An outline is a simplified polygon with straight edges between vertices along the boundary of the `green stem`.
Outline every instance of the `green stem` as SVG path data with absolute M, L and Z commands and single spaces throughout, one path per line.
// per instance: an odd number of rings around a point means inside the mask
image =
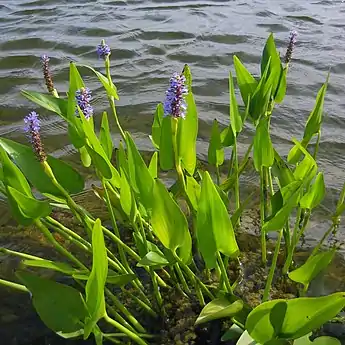
M 126 142 L 126 137 L 118 118 L 115 105 L 114 97 L 109 95 L 108 98 L 110 106 L 111 107 L 114 118 L 119 131 L 124 141 Z M 106 74 L 109 84 L 110 85 L 114 84 L 113 83 L 110 71 L 110 60 L 108 55 L 105 60 L 105 66 Z
M 269 295 L 272 283 L 275 270 L 276 269 L 277 261 L 279 253 L 281 241 L 283 233 L 283 230 L 280 230 L 278 234 L 278 238 L 276 244 L 273 258 L 268 277 L 267 279 L 262 302 L 264 302 L 268 301 L 269 297 Z
M 73 255 L 61 245 L 60 244 L 54 237 L 48 229 L 41 221 L 37 219 L 35 222 L 34 222 L 49 242 L 54 246 L 56 250 L 66 257 L 72 262 L 76 264 L 79 267 L 87 270 L 87 267 L 81 262 Z
M 105 292 L 107 296 L 111 299 L 115 306 L 127 319 L 136 329 L 137 331 L 142 333 L 146 333 L 146 331 L 137 320 L 127 309 L 118 299 L 108 288 L 105 288 Z
M 239 183 L 238 164 L 238 159 L 237 144 L 237 140 L 235 135 L 233 151 L 234 159 L 234 165 L 233 163 L 234 169 L 235 181 L 234 185 L 235 203 L 235 208 L 237 211 L 240 207 L 240 196 Z M 238 218 L 236 225 L 236 227 L 240 225 L 240 221 L 239 220 L 241 218 Z
M 334 222 L 332 224 L 327 231 L 326 231 L 316 247 L 315 246 L 310 256 L 311 257 L 317 254 L 323 244 L 326 239 L 334 229 L 336 227 L 336 223 L 335 225 Z
M 220 185 L 220 170 L 218 165 L 216 163 L 216 181 L 217 185 Z
M 6 280 L 0 279 L 0 285 L 2 285 L 10 288 L 13 289 L 17 290 L 21 292 L 25 292 L 27 293 L 30 291 L 23 285 L 12 282 Z
M 266 246 L 266 233 L 262 230 L 263 224 L 264 226 L 265 212 L 265 204 L 264 185 L 265 183 L 264 178 L 264 174 L 263 167 L 261 167 L 260 172 L 260 213 L 261 233 L 261 244 L 262 258 L 262 262 L 265 266 L 267 261 L 266 251 L 267 253 Z
M 113 326 L 132 340 L 136 343 L 140 345 L 148 345 L 146 342 L 135 333 L 129 330 L 118 322 L 114 320 L 107 315 L 104 318 L 106 322 Z
M 191 293 L 190 289 L 186 281 L 184 276 L 178 263 L 177 262 L 174 266 L 176 270 L 178 276 L 181 282 L 184 289 L 187 293 Z
M 228 274 L 224 265 L 224 263 L 222 259 L 221 255 L 218 251 L 217 253 L 217 257 L 219 266 L 222 274 L 223 280 L 225 283 L 226 288 L 229 294 L 233 295 L 233 293 L 231 285 L 229 279 Z
M 116 237 L 120 239 L 120 234 L 117 225 L 115 215 L 110 199 L 106 184 L 104 177 L 102 180 L 102 184 L 104 191 L 105 199 L 109 214 L 110 214 L 111 221 L 113 229 L 114 232 Z M 118 250 L 121 262 L 128 271 L 130 271 L 130 268 L 125 254 L 122 246 L 118 243 L 117 244 Z
M 316 159 L 319 149 L 320 142 L 321 136 L 321 130 L 319 130 L 317 135 L 317 139 L 314 152 L 313 157 L 316 161 Z
M 43 258 L 36 256 L 11 250 L 6 248 L 0 247 L 0 253 L 7 254 L 7 255 L 11 255 L 19 257 L 30 260 L 44 260 Z

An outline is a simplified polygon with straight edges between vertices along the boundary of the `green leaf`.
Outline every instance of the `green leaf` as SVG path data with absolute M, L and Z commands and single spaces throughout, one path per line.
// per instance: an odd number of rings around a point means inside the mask
M 137 266 L 141 267 L 148 266 L 159 268 L 169 265 L 169 261 L 165 258 L 163 254 L 157 252 L 151 251 L 150 251 L 138 262 Z
M 51 194 L 57 196 L 62 196 L 60 191 L 55 187 L 44 171 L 43 167 L 37 159 L 30 147 L 26 146 L 4 138 L 0 138 L 0 144 L 13 160 L 33 186 L 37 188 L 42 193 Z M 47 161 L 51 168 L 57 181 L 71 194 L 76 194 L 84 190 L 84 180 L 80 174 L 66 163 L 49 155 L 47 157 Z
M 121 206 L 126 215 L 129 217 L 131 216 L 132 209 L 134 205 L 133 206 L 133 202 L 135 202 L 132 197 L 132 193 L 131 188 L 128 181 L 123 169 L 121 168 L 120 167 L 121 177 L 120 200 Z
M 220 297 L 213 300 L 206 305 L 202 310 L 195 323 L 197 325 L 210 321 L 223 318 L 229 318 L 235 315 L 242 310 L 243 306 L 243 300 L 237 300 L 233 302 L 229 301 L 226 297 Z
M 91 158 L 85 146 L 83 146 L 79 148 L 80 157 L 83 165 L 85 167 L 90 167 L 92 162 Z
M 321 171 L 317 176 L 314 183 L 308 192 L 301 198 L 300 203 L 300 207 L 304 208 L 305 209 L 312 209 L 319 205 L 323 199 L 325 195 L 326 191 L 325 186 L 323 174 Z
M 239 251 L 231 221 L 228 212 L 208 172 L 205 172 L 201 183 L 201 190 L 197 215 L 197 232 L 196 232 L 199 248 L 208 269 L 216 267 L 216 253 L 218 251 L 229 257 L 238 257 Z
M 235 54 L 233 58 L 236 72 L 237 82 L 241 93 L 242 99 L 245 105 L 247 105 L 249 96 L 252 96 L 257 88 L 258 83 L 255 79 L 248 71 L 241 62 Z
M 185 101 L 187 105 L 186 116 L 184 120 L 180 118 L 178 129 L 178 150 L 183 166 L 187 172 L 191 175 L 193 175 L 195 170 L 196 164 L 196 142 L 198 131 L 198 119 L 197 110 L 192 90 L 192 78 L 190 70 L 188 66 L 189 65 L 185 65 L 183 73 L 186 78 L 186 84 L 188 87 L 188 93 L 185 97 Z
M 311 140 L 312 136 L 316 134 L 320 131 L 323 118 L 323 112 L 324 100 L 329 80 L 329 73 L 326 81 L 323 85 L 319 91 L 316 100 L 316 102 L 312 111 L 310 114 L 306 124 L 304 135 L 304 138 Z
M 107 93 L 107 95 L 113 97 L 117 100 L 119 100 L 117 89 L 113 82 L 108 80 L 108 78 L 88 65 L 78 64 L 80 67 L 84 67 L 90 70 L 97 76 L 99 80 L 102 84 Z
M 233 146 L 235 141 L 235 137 L 233 131 L 231 127 L 231 125 L 230 125 L 224 129 L 221 133 L 221 138 L 222 146 L 225 147 L 229 147 Z
M 233 78 L 231 73 L 230 71 L 229 80 L 229 84 L 230 104 L 230 124 L 232 129 L 234 133 L 238 133 L 242 131 L 242 118 L 239 111 L 235 93 Z
M 108 163 L 105 158 L 88 145 L 84 146 L 86 147 L 87 151 L 99 173 L 106 179 L 110 180 L 112 177 L 112 171 Z
M 58 262 L 42 259 L 38 260 L 23 260 L 23 264 L 27 266 L 33 267 L 37 267 L 49 269 L 71 275 L 79 271 L 77 270 L 68 264 L 63 262 Z
M 174 166 L 174 154 L 172 138 L 172 129 L 171 116 L 165 116 L 162 121 L 159 149 L 160 154 L 159 156 L 160 166 L 162 170 L 171 170 Z
M 331 319 L 339 313 L 345 305 L 345 292 L 339 292 L 327 296 L 317 297 L 306 297 L 287 300 L 278 299 L 263 303 L 256 307 L 248 316 L 245 326 L 251 336 L 256 341 L 263 344 L 275 338 L 286 339 L 297 339 L 320 327 L 326 322 Z M 281 302 L 285 302 L 287 306 L 286 312 L 283 316 L 284 319 L 279 334 L 275 334 L 274 329 L 270 321 L 270 317 L 273 307 Z
M 0 158 L 2 165 L 3 181 L 5 185 L 10 186 L 28 196 L 32 196 L 32 194 L 30 186 L 20 169 L 9 159 L 8 154 L 2 146 L 0 146 Z
M 186 176 L 186 190 L 188 197 L 191 202 L 192 205 L 195 211 L 196 210 L 198 209 L 198 203 L 199 201 L 201 188 L 199 184 L 194 178 L 190 176 Z
M 30 197 L 24 194 L 9 186 L 8 186 L 7 190 L 13 199 L 17 204 L 19 208 L 25 217 L 35 219 L 43 218 L 51 214 L 52 210 L 51 206 L 50 206 L 49 202 L 45 201 L 40 201 L 32 197 Z
M 148 252 L 155 252 L 160 254 L 163 256 L 164 256 L 163 252 L 159 249 L 157 245 L 147 240 L 144 243 L 144 241 L 140 234 L 133 232 L 133 235 L 135 243 L 139 253 L 140 257 L 144 257 L 147 253 Z M 146 243 L 147 245 L 147 251 L 146 248 Z
M 208 163 L 217 167 L 223 164 L 224 160 L 224 150 L 222 144 L 217 120 L 215 119 L 213 123 L 211 134 L 211 137 L 208 150 Z
M 237 345 L 255 345 L 256 343 L 253 338 L 249 335 L 248 330 L 244 331 L 239 339 L 236 344 Z
M 111 160 L 113 149 L 113 145 L 108 119 L 107 112 L 103 112 L 101 127 L 100 132 L 100 142 L 109 160 Z
M 154 181 L 146 165 L 135 144 L 133 140 L 128 132 L 126 132 L 127 140 L 128 159 L 129 171 L 130 183 L 133 189 L 138 196 L 139 200 L 146 209 L 147 210 L 151 209 L 152 199 L 152 195 L 153 185 Z
M 316 100 L 314 107 L 309 116 L 306 124 L 304 132 L 303 139 L 301 143 L 304 148 L 307 147 L 312 137 L 317 134 L 320 130 L 323 119 L 323 112 L 324 100 L 328 84 L 329 78 L 329 73 L 327 79 L 323 85 L 318 92 Z M 288 156 L 288 161 L 292 164 L 296 164 L 300 158 L 302 153 L 300 147 L 294 146 L 291 150 Z
M 148 169 L 149 169 L 150 174 L 153 179 L 157 178 L 158 174 L 158 151 L 154 152 L 151 158 Z
M 270 136 L 269 129 L 269 118 L 263 117 L 259 122 L 256 128 L 256 133 L 255 133 L 253 150 L 254 162 L 255 170 L 260 171 L 262 167 L 272 167 L 274 160 L 274 151 Z
M 122 168 L 128 178 L 129 178 L 129 170 L 127 157 L 122 140 L 121 142 L 120 140 L 118 149 L 116 151 L 116 161 L 118 170 L 120 170 Z
M 223 335 L 221 338 L 222 343 L 223 342 L 232 340 L 239 339 L 242 333 L 243 333 L 243 329 L 238 326 L 235 324 L 233 324 Z
M 151 140 L 154 146 L 158 149 L 159 149 L 160 140 L 161 136 L 161 129 L 164 113 L 164 109 L 162 103 L 159 103 L 156 108 L 156 110 L 154 116 L 154 121 L 152 127 L 152 131 Z
M 265 70 L 269 63 L 267 78 L 272 79 L 272 92 L 274 96 L 279 86 L 280 78 L 283 70 L 279 54 L 276 48 L 274 40 L 273 34 L 271 33 L 266 42 L 263 52 L 261 63 L 261 74 L 264 75 Z
M 162 182 L 157 179 L 154 183 L 152 199 L 152 214 L 151 218 L 152 230 L 164 246 L 174 252 L 179 248 L 178 255 L 184 263 L 188 263 L 191 253 L 191 238 L 188 227 L 187 219 L 176 202 L 171 196 Z
M 284 187 L 295 180 L 294 176 L 292 172 L 289 167 L 280 156 L 276 150 L 274 148 L 274 165 L 273 163 L 272 169 L 273 175 L 277 177 L 279 181 L 280 185 L 280 187 Z
M 132 281 L 132 280 L 136 279 L 136 275 L 134 274 L 127 274 L 119 275 L 109 271 L 106 280 L 107 283 L 120 287 L 125 285 Z M 89 274 L 84 274 L 76 273 L 72 275 L 74 279 L 81 280 L 88 280 L 89 278 Z
M 278 86 L 276 93 L 274 98 L 276 103 L 281 103 L 285 97 L 287 86 L 287 73 L 288 69 L 285 67 L 286 68 L 282 69 Z
M 93 252 L 92 269 L 85 288 L 86 296 L 86 303 L 90 316 L 86 321 L 84 335 L 84 339 L 87 339 L 99 319 L 103 318 L 106 314 L 104 293 L 104 289 L 108 273 L 108 265 L 107 252 L 105 246 L 101 222 L 98 218 L 94 224 L 92 232 L 92 248 Z
M 313 345 L 341 345 L 341 341 L 333 337 L 327 336 L 322 336 L 315 339 L 314 338 Z
M 87 311 L 81 294 L 74 288 L 36 276 L 28 272 L 20 272 L 16 275 L 30 291 L 32 294 L 32 302 L 38 314 L 47 327 L 56 332 L 72 333 L 80 330 L 80 325 L 84 320 L 87 314 Z
M 296 282 L 303 284 L 305 287 L 307 289 L 310 282 L 322 271 L 330 264 L 334 257 L 336 250 L 334 249 L 329 251 L 319 253 L 313 256 L 310 256 L 306 262 L 301 266 L 288 274 L 290 279 Z
M 313 179 L 316 174 L 317 170 L 317 165 L 314 159 L 309 153 L 303 146 L 303 145 L 294 139 L 293 140 L 294 144 L 295 142 L 295 147 L 298 147 L 301 153 L 305 155 L 304 159 L 298 164 L 294 172 L 294 178 L 297 180 L 303 181 L 304 185 L 308 185 L 312 179 Z M 289 156 L 288 159 L 289 161 Z
M 272 78 L 267 78 L 270 66 L 270 59 L 266 66 L 266 68 L 253 95 L 251 96 L 249 113 L 255 124 L 261 117 L 265 116 L 268 109 L 268 106 L 270 102 L 273 89 L 272 90 L 273 80 Z
M 57 98 L 51 95 L 43 94 L 38 92 L 32 91 L 28 91 L 22 90 L 21 94 L 28 99 L 42 107 L 59 115 L 66 120 L 67 120 L 67 114 L 68 104 L 67 100 L 61 98 Z
M 289 184 L 281 189 L 281 193 L 283 200 L 283 206 L 272 218 L 265 222 L 262 228 L 262 231 L 267 232 L 272 231 L 276 231 L 280 230 L 284 227 L 289 216 L 293 208 L 297 206 L 300 197 L 302 185 L 300 181 L 294 181 Z

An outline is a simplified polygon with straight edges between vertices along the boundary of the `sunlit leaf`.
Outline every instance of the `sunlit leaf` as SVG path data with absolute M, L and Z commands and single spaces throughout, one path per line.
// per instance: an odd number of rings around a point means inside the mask
M 108 117 L 106 112 L 103 112 L 100 133 L 100 142 L 109 160 L 111 160 L 113 149 L 113 145 L 111 137 L 110 127 L 109 126 Z
M 249 315 L 245 326 L 251 336 L 256 341 L 263 344 L 275 338 L 288 339 L 297 339 L 307 334 L 313 330 L 318 328 L 338 314 L 341 309 L 345 306 L 345 292 L 339 292 L 327 296 L 317 297 L 306 297 L 287 300 L 278 299 L 263 303 L 256 307 Z M 283 318 L 282 326 L 280 331 L 277 335 L 270 321 L 270 317 L 272 310 L 278 303 L 286 303 L 287 307 L 285 311 L 284 315 L 275 315 Z
M 157 178 L 158 174 L 158 151 L 154 152 L 152 156 L 149 165 L 149 169 L 148 167 L 151 176 L 152 176 L 153 179 Z
M 198 130 L 198 117 L 197 110 L 194 98 L 192 91 L 192 78 L 190 70 L 188 66 L 189 65 L 185 65 L 183 73 L 186 78 L 186 85 L 188 85 L 188 93 L 185 97 L 185 101 L 187 106 L 186 116 L 184 120 L 180 119 L 179 123 L 178 132 L 178 150 L 183 166 L 190 175 L 193 175 L 196 165 L 196 142 Z
M 223 201 L 220 196 L 208 172 L 205 172 L 202 180 L 200 197 L 197 215 L 197 238 L 200 251 L 208 268 L 212 268 L 216 267 L 216 253 L 218 251 L 229 257 L 237 257 L 239 252 L 232 225 L 229 215 Z
M 229 80 L 229 84 L 230 104 L 230 124 L 232 129 L 234 133 L 238 133 L 241 132 L 242 128 L 242 119 L 239 111 L 235 93 L 233 78 L 231 73 L 230 71 Z
M 300 206 L 303 208 L 308 209 L 312 209 L 319 205 L 323 199 L 325 195 L 326 191 L 323 174 L 321 171 L 317 176 L 314 183 L 311 187 L 309 191 L 301 198 L 300 202 Z
M 141 267 L 146 266 L 156 267 L 155 268 L 163 267 L 169 264 L 169 261 L 165 258 L 163 254 L 161 253 L 150 251 L 141 259 L 137 265 L 137 266 Z
M 237 300 L 233 302 L 229 301 L 226 297 L 220 297 L 213 300 L 206 305 L 202 310 L 195 323 L 197 325 L 213 320 L 224 318 L 229 318 L 235 315 L 242 310 L 243 306 L 243 300 Z
M 257 87 L 258 83 L 255 79 L 248 71 L 244 66 L 236 55 L 234 55 L 233 59 L 236 72 L 236 76 L 238 85 L 239 86 L 243 102 L 247 105 L 248 99 L 249 96 L 253 95 Z
M 170 195 L 163 183 L 156 179 L 154 185 L 152 199 L 152 215 L 151 219 L 152 229 L 155 234 L 164 246 L 174 252 L 179 248 L 178 254 L 182 261 L 187 263 L 191 254 L 191 237 L 189 232 L 187 220 L 180 208 Z
M 223 164 L 224 160 L 224 150 L 221 141 L 221 139 L 217 120 L 214 120 L 211 133 L 211 137 L 208 150 L 208 160 L 209 164 L 216 166 L 219 166 Z
M 100 219 L 97 219 L 92 230 L 92 253 L 93 251 L 92 269 L 85 288 L 86 296 L 86 304 L 90 317 L 86 319 L 86 322 L 84 330 L 84 339 L 87 339 L 99 319 L 103 318 L 106 314 L 104 291 L 105 284 L 107 279 L 108 271 L 108 261 L 101 223 Z
M 307 288 L 310 282 L 322 271 L 330 264 L 334 257 L 336 251 L 334 248 L 333 250 L 322 252 L 308 258 L 308 259 L 304 264 L 288 274 L 290 279 L 296 282 L 303 284 Z
M 256 128 L 256 133 L 255 133 L 253 150 L 254 162 L 255 170 L 260 171 L 262 167 L 272 167 L 274 160 L 274 151 L 270 136 L 269 129 L 269 118 L 262 118 L 259 122 Z
M 5 138 L 0 138 L 0 144 L 6 151 L 30 182 L 34 186 L 42 193 L 53 194 L 51 195 L 61 196 L 61 192 L 54 185 L 44 171 L 43 167 L 40 163 L 30 147 L 20 144 Z M 84 180 L 80 174 L 66 163 L 60 160 L 48 155 L 47 160 L 57 180 L 69 193 L 74 194 L 81 192 L 84 188 Z
M 159 103 L 156 108 L 156 110 L 154 116 L 154 121 L 152 127 L 152 131 L 151 140 L 154 146 L 158 149 L 159 149 L 160 140 L 161 136 L 161 129 L 164 113 L 163 103 Z
M 171 120 L 172 120 L 171 116 L 165 116 L 162 121 L 159 149 L 160 154 L 159 157 L 160 166 L 162 170 L 169 170 L 173 168 L 174 166 L 174 154 L 172 136 L 172 127 Z

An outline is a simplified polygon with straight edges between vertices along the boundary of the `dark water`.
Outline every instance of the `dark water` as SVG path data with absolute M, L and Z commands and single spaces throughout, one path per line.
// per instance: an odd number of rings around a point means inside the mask
M 199 111 L 200 125 L 198 151 L 201 159 L 206 159 L 211 122 L 216 117 L 222 125 L 228 125 L 228 70 L 234 71 L 232 60 L 234 53 L 239 56 L 252 73 L 257 75 L 261 52 L 269 32 L 274 32 L 279 50 L 284 53 L 290 29 L 296 29 L 299 34 L 293 62 L 288 78 L 288 94 L 283 104 L 277 107 L 272 122 L 273 139 L 281 154 L 286 154 L 291 146 L 290 140 L 293 136 L 300 138 L 303 132 L 304 124 L 313 106 L 317 91 L 326 78 L 327 72 L 331 67 L 331 77 L 325 105 L 325 119 L 319 159 L 320 166 L 326 173 L 326 181 L 329 192 L 325 208 L 332 210 L 336 202 L 337 191 L 341 188 L 345 175 L 344 145 L 345 114 L 343 93 L 345 69 L 345 2 L 338 0 L 320 1 L 314 0 L 296 1 L 271 0 L 231 1 L 219 0 L 197 1 L 131 0 L 125 1 L 27 0 L 1 0 L 0 8 L 0 135 L 20 141 L 25 141 L 22 131 L 22 119 L 31 109 L 39 110 L 43 120 L 43 133 L 46 150 L 57 156 L 73 160 L 75 151 L 68 141 L 65 125 L 59 117 L 35 107 L 20 95 L 20 89 L 45 90 L 39 58 L 43 54 L 49 54 L 57 90 L 62 94 L 67 88 L 68 64 L 70 60 L 93 65 L 102 71 L 103 65 L 96 55 L 95 47 L 103 37 L 112 48 L 112 70 L 119 92 L 118 112 L 124 128 L 132 132 L 142 149 L 153 150 L 148 137 L 151 128 L 153 111 L 157 103 L 162 101 L 169 77 L 175 70 L 180 71 L 185 63 L 190 64 L 194 79 L 194 90 Z M 103 92 L 94 77 L 87 73 L 85 77 L 86 84 L 93 90 L 95 107 L 99 115 L 108 105 Z M 249 141 L 253 129 L 247 127 L 240 138 L 242 153 Z M 248 176 L 248 183 L 257 182 Z M 115 130 L 114 139 L 119 137 Z

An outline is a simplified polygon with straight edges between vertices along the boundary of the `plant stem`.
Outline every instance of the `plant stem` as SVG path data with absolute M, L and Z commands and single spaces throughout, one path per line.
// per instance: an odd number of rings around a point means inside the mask
M 184 289 L 187 293 L 191 293 L 190 289 L 188 285 L 182 272 L 178 263 L 177 262 L 174 266 L 176 270 L 178 276 L 181 282 Z
M 7 255 L 11 255 L 19 257 L 30 260 L 44 260 L 43 258 L 35 256 L 28 254 L 15 251 L 11 250 L 6 248 L 0 247 L 0 253 L 7 254 Z
M 118 322 L 114 320 L 107 315 L 104 318 L 106 322 L 113 326 L 121 332 L 131 339 L 136 343 L 140 345 L 148 345 L 146 342 L 135 333 L 129 330 Z
M 116 110 L 114 98 L 113 96 L 108 95 L 108 98 L 110 106 L 111 107 L 114 118 L 119 131 L 124 141 L 126 141 L 126 137 L 124 132 L 119 121 L 118 116 Z M 108 55 L 105 60 L 105 66 L 106 74 L 110 87 L 113 83 L 110 71 L 110 60 Z
M 333 222 L 327 231 L 326 231 L 321 239 L 317 245 L 313 250 L 310 256 L 311 257 L 317 254 L 325 240 L 336 227 L 337 225 Z
M 12 288 L 13 289 L 17 290 L 21 292 L 25 292 L 28 293 L 30 292 L 24 285 L 12 282 L 6 280 L 0 279 L 0 285 L 1 285 Z
M 266 247 L 266 234 L 262 229 L 264 223 L 265 217 L 265 201 L 264 186 L 265 188 L 264 172 L 263 167 L 261 167 L 260 172 L 260 213 L 261 233 L 261 241 L 262 261 L 263 265 L 266 265 L 267 260 Z
M 314 152 L 313 156 L 314 160 L 316 160 L 319 149 L 319 147 L 321 136 L 321 130 L 319 130 L 317 135 L 317 139 Z
M 275 270 L 276 269 L 277 261 L 279 253 L 281 241 L 283 233 L 283 229 L 278 232 L 278 238 L 275 247 L 274 255 L 272 261 L 272 263 L 270 269 L 269 274 L 267 279 L 262 302 L 268 301 L 269 297 L 269 295 L 272 283 Z
M 56 250 L 66 257 L 72 262 L 74 263 L 79 267 L 87 270 L 87 267 L 81 262 L 58 242 L 56 240 L 54 237 L 48 229 L 41 221 L 37 219 L 34 222 L 36 225 L 41 231 L 48 241 L 54 246 Z
M 233 295 L 232 287 L 231 286 L 228 275 L 226 269 L 226 268 L 222 259 L 221 255 L 218 250 L 217 253 L 217 260 L 220 267 L 221 273 L 222 273 L 222 277 L 226 287 L 227 291 L 232 295 Z
M 220 170 L 218 165 L 216 163 L 216 181 L 217 185 L 220 185 Z
M 116 237 L 120 239 L 120 234 L 117 225 L 115 215 L 110 199 L 105 180 L 106 179 L 102 178 L 102 186 L 103 186 L 106 203 L 110 216 L 113 229 L 114 232 Z M 128 271 L 130 271 L 130 268 L 125 254 L 122 246 L 118 243 L 117 244 L 118 250 L 121 262 Z
M 240 196 L 239 183 L 238 164 L 238 160 L 237 145 L 236 132 L 234 135 L 235 139 L 234 140 L 233 152 L 234 158 L 234 163 L 233 165 L 234 169 L 233 169 L 235 177 L 234 189 L 235 199 L 235 208 L 237 211 L 240 207 Z M 239 217 L 236 223 L 235 226 L 236 227 L 240 225 L 240 218 Z
M 127 309 L 118 299 L 108 288 L 105 288 L 105 292 L 107 296 L 111 299 L 117 309 L 124 315 L 125 315 L 129 322 L 136 328 L 138 332 L 145 333 L 146 333 L 146 331 L 137 320 Z

